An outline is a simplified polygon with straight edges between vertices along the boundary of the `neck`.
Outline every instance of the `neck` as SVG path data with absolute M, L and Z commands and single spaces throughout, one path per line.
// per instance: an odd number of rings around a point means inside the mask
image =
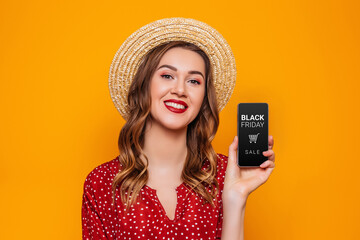
M 186 138 L 187 132 L 187 128 L 172 131 L 160 125 L 150 121 L 146 122 L 146 126 L 143 151 L 148 158 L 149 162 L 149 168 L 164 168 L 177 170 L 182 169 L 185 162 L 187 153 Z

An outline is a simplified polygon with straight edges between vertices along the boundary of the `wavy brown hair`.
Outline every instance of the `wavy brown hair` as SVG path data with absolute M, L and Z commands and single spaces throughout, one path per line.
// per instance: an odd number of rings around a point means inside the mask
M 141 189 L 148 182 L 148 159 L 143 151 L 144 137 L 144 132 L 146 124 L 150 117 L 151 98 L 149 89 L 150 81 L 162 57 L 169 49 L 178 47 L 190 50 L 196 52 L 204 59 L 206 80 L 205 87 L 206 90 L 203 102 L 198 115 L 188 126 L 187 131 L 187 154 L 185 164 L 181 175 L 182 181 L 188 185 L 204 199 L 203 203 L 208 202 L 214 207 L 215 205 L 213 200 L 219 191 L 219 187 L 216 177 L 217 156 L 211 144 L 219 126 L 219 115 L 212 73 L 212 67 L 208 57 L 200 48 L 193 44 L 182 41 L 173 41 L 156 47 L 146 54 L 140 63 L 139 67 L 130 86 L 128 96 L 129 117 L 120 132 L 118 143 L 120 153 L 119 158 L 121 168 L 118 173 L 114 178 L 112 185 L 114 203 L 117 189 L 120 188 L 121 201 L 126 204 L 126 210 L 136 201 Z M 203 162 L 208 159 L 210 163 L 208 169 L 202 170 Z M 141 159 L 141 157 L 145 158 L 146 166 Z M 205 188 L 210 187 L 210 192 Z

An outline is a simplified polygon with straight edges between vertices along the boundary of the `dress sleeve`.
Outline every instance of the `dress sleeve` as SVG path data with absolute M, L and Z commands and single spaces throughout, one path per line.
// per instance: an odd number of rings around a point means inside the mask
M 91 183 L 92 183 L 90 174 L 86 179 L 84 185 L 84 189 L 82 203 L 82 230 L 83 240 L 101 239 L 102 240 L 107 239 L 106 232 L 102 221 L 99 212 L 99 207 L 97 204 L 95 193 L 96 191 Z
M 228 158 L 227 156 L 220 154 L 218 154 L 217 176 L 217 177 L 219 185 L 220 194 L 219 205 L 219 218 L 217 223 L 216 232 L 216 239 L 221 239 L 222 230 L 223 220 L 223 207 L 222 194 L 224 186 L 225 175 L 227 166 Z
M 216 239 L 221 239 L 222 230 L 223 216 L 223 207 L 222 200 L 220 205 L 219 212 L 219 218 L 216 229 Z

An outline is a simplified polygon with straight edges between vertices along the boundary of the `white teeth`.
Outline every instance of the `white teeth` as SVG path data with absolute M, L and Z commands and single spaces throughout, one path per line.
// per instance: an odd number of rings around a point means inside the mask
M 172 102 L 165 102 L 166 105 L 169 106 L 179 109 L 185 109 L 185 106 L 183 105 Z

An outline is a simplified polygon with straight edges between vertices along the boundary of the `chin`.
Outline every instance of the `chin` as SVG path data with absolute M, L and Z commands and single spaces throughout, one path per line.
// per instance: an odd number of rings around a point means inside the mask
M 170 123 L 162 123 L 161 125 L 165 128 L 171 131 L 177 131 L 185 129 L 187 129 L 188 124 L 171 123 Z

